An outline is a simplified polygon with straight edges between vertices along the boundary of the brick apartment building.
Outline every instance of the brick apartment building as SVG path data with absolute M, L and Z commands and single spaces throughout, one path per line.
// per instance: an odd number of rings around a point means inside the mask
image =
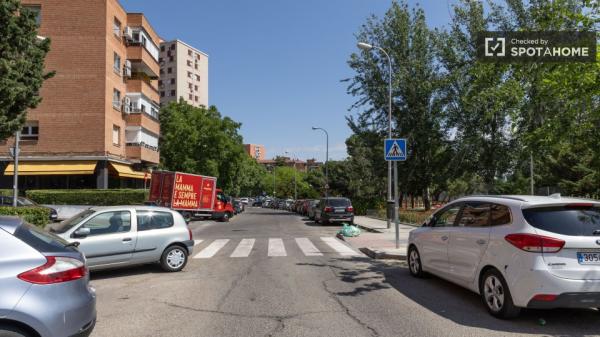
M 322 162 L 317 162 L 316 159 L 309 159 L 305 161 L 298 159 L 292 159 L 288 157 L 280 157 L 279 160 L 271 159 L 266 159 L 258 160 L 258 163 L 264 166 L 268 169 L 272 168 L 271 167 L 280 165 L 288 167 L 295 167 L 298 171 L 307 172 L 318 168 L 324 165 Z
M 253 158 L 260 161 L 261 160 L 265 160 L 266 156 L 266 151 L 265 146 L 261 145 L 253 144 L 244 144 L 244 147 L 247 154 Z
M 177 101 L 182 99 L 191 105 L 198 107 L 203 106 L 208 107 L 208 55 L 201 51 L 179 40 L 172 40 L 174 41 L 162 42 L 160 46 L 160 55 L 159 62 L 161 66 L 159 86 L 160 94 L 160 100 L 161 106 L 171 101 Z
M 159 164 L 158 140 L 160 132 L 158 117 L 160 96 L 158 90 L 160 39 L 143 14 L 126 12 L 117 0 L 94 1 L 84 0 L 22 0 L 22 4 L 38 11 L 39 35 L 51 38 L 51 49 L 45 61 L 46 69 L 57 72 L 55 76 L 45 82 L 41 90 L 42 102 L 37 108 L 28 112 L 27 123 L 22 132 L 19 172 L 20 187 L 25 189 L 46 188 L 94 188 L 141 187 L 144 183 L 144 171 Z M 0 188 L 11 188 L 14 167 L 9 152 L 14 143 L 14 138 L 0 143 Z

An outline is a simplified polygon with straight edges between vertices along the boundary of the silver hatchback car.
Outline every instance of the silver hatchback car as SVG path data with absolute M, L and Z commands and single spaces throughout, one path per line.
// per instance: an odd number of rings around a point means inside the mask
M 85 255 L 90 269 L 95 270 L 150 263 L 159 263 L 165 271 L 174 272 L 182 270 L 185 266 L 189 256 L 192 252 L 194 244 L 192 233 L 181 214 L 166 208 L 147 206 L 113 206 L 109 207 L 94 207 L 86 210 L 58 224 L 49 225 L 49 231 L 70 242 L 79 242 L 79 248 Z
M 94 289 L 89 286 L 89 277 L 84 257 L 78 250 L 76 246 L 14 217 L 0 217 L 0 336 L 21 337 L 41 337 L 88 336 L 94 328 L 96 317 L 96 297 Z

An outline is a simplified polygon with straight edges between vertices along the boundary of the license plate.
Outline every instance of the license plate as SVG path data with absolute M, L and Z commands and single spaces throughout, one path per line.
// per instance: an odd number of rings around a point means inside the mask
M 577 252 L 577 256 L 579 264 L 583 264 L 600 265 L 600 253 L 596 252 L 597 253 L 581 252 Z
M 343 213 L 346 211 L 343 209 L 337 209 L 336 208 L 335 213 Z

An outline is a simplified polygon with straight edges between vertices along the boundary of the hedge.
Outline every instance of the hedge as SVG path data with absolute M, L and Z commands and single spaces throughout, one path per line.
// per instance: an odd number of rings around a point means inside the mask
M 40 207 L 10 207 L 0 206 L 0 215 L 17 216 L 21 217 L 26 221 L 30 223 L 39 227 L 43 227 L 49 222 L 50 210 L 46 208 Z
M 130 205 L 143 204 L 147 199 L 147 191 L 140 189 L 113 189 L 101 190 L 91 189 L 87 190 L 81 189 L 75 189 L 71 190 L 30 190 L 26 191 L 26 196 L 30 199 L 40 204 L 65 205 L 85 205 L 102 206 L 125 205 Z
M 13 190 L 11 189 L 0 189 L 0 196 L 13 196 Z

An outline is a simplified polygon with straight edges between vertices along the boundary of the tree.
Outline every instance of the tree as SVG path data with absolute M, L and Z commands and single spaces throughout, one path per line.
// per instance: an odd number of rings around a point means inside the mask
M 441 79 L 439 74 L 435 51 L 437 32 L 428 28 L 423 9 L 418 7 L 410 10 L 406 2 L 393 2 L 383 19 L 371 18 L 361 28 L 357 36 L 358 42 L 366 42 L 379 46 L 388 52 L 392 58 L 393 84 L 393 136 L 408 138 L 407 161 L 398 165 L 401 188 L 404 192 L 423 196 L 425 207 L 429 208 L 429 190 L 433 182 L 434 169 L 439 164 L 446 137 L 442 100 L 440 94 Z M 359 54 L 352 54 L 348 64 L 357 73 L 350 81 L 348 92 L 359 99 L 353 107 L 362 107 L 366 109 L 357 120 L 350 119 L 351 128 L 360 130 L 359 135 L 366 135 L 369 128 L 380 135 L 378 144 L 370 150 L 381 155 L 383 139 L 387 129 L 387 80 L 388 75 L 387 60 L 383 55 L 373 51 L 364 51 Z M 372 167 L 384 167 L 374 163 Z
M 224 189 L 228 194 L 237 195 L 242 191 L 247 192 L 254 190 L 253 184 L 258 184 L 262 180 L 257 177 L 264 173 L 255 165 L 259 164 L 249 162 L 249 156 L 244 152 L 242 136 L 238 132 L 241 125 L 228 117 L 222 117 L 216 107 L 202 108 L 193 107 L 182 100 L 178 102 L 173 102 L 161 110 L 160 116 L 161 128 L 160 148 L 161 152 L 161 166 L 166 169 L 204 175 L 216 176 L 220 187 Z
M 0 140 L 4 140 L 20 129 L 26 120 L 27 109 L 35 108 L 40 102 L 39 91 L 45 79 L 52 77 L 53 73 L 44 71 L 44 60 L 50 48 L 50 39 L 38 39 L 35 14 L 21 6 L 20 1 L 16 0 L 1 0 L 0 5 Z

